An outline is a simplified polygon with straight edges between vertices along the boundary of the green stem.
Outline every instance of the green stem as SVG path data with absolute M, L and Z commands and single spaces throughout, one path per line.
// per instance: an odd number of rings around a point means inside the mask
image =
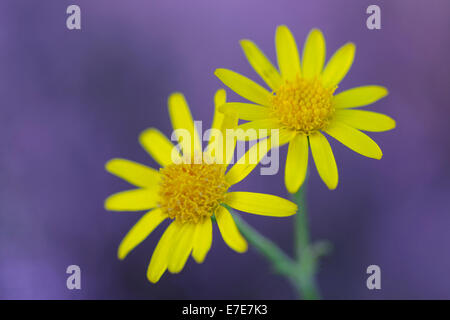
M 299 281 L 302 285 L 302 290 L 301 292 L 304 299 L 313 300 L 321 299 L 315 277 L 317 270 L 317 262 L 318 256 L 316 255 L 310 242 L 310 237 L 307 213 L 307 207 L 305 191 L 306 191 L 306 183 L 304 183 L 297 193 L 292 195 L 293 200 L 295 201 L 299 208 L 297 213 L 295 216 L 294 229 L 296 249 L 296 259 L 298 262 L 298 273 Z
M 295 252 L 297 260 L 302 256 L 304 250 L 308 247 L 309 243 L 309 237 L 308 222 L 306 206 L 305 186 L 303 186 L 298 192 L 292 195 L 293 200 L 298 206 L 298 210 L 295 216 L 294 225 L 295 247 Z
M 246 239 L 251 243 L 258 252 L 268 260 L 272 262 L 274 269 L 281 274 L 291 276 L 291 274 L 294 270 L 292 269 L 295 264 L 295 262 L 288 256 L 275 244 L 270 240 L 262 235 L 240 217 L 240 215 L 234 213 L 232 209 L 229 209 L 232 213 L 237 226 Z
M 300 191 L 293 195 L 293 199 L 299 206 L 299 210 L 296 215 L 295 220 L 295 260 L 291 258 L 273 242 L 261 234 L 255 229 L 243 220 L 239 215 L 235 214 L 231 208 L 228 208 L 233 215 L 237 226 L 243 235 L 256 250 L 271 263 L 276 271 L 288 279 L 294 287 L 301 298 L 310 300 L 313 299 L 320 299 L 320 296 L 315 277 L 317 270 L 318 260 L 320 256 L 325 254 L 329 251 L 329 247 L 328 243 L 322 242 L 312 245 L 309 238 L 309 232 L 307 220 L 305 201 L 304 186 Z

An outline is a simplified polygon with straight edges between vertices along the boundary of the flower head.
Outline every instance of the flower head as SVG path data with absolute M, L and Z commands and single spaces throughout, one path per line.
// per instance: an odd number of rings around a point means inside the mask
M 297 207 L 294 203 L 274 195 L 246 192 L 230 192 L 229 188 L 246 177 L 257 164 L 237 163 L 227 170 L 235 144 L 219 143 L 218 136 L 210 140 L 208 147 L 202 152 L 200 139 L 196 129 L 188 106 L 182 94 L 176 93 L 169 96 L 169 113 L 181 150 L 177 148 L 158 130 L 151 128 L 144 131 L 140 136 L 140 142 L 144 148 L 162 167 L 159 171 L 125 159 L 113 159 L 106 163 L 106 170 L 138 188 L 117 193 L 105 199 L 105 209 L 115 211 L 133 211 L 150 210 L 134 226 L 123 239 L 118 250 L 118 259 L 123 259 L 160 224 L 167 219 L 172 221 L 157 244 L 148 267 L 147 278 L 155 284 L 167 269 L 172 273 L 181 272 L 190 254 L 199 263 L 203 262 L 211 246 L 212 240 L 212 216 L 216 220 L 223 239 L 230 248 L 238 252 L 246 252 L 247 243 L 238 230 L 230 213 L 223 205 L 227 205 L 238 210 L 259 215 L 288 216 L 296 213 Z M 235 114 L 224 115 L 217 110 L 226 101 L 225 90 L 219 90 L 215 97 L 216 110 L 212 128 L 224 134 L 227 129 L 236 127 L 238 119 Z
M 183 222 L 190 222 L 197 223 L 204 218 L 210 218 L 223 201 L 230 185 L 225 178 L 225 169 L 223 165 L 214 163 L 210 164 L 204 164 L 182 163 L 180 164 L 173 164 L 161 169 L 161 181 L 159 194 L 160 202 L 160 208 L 172 219 L 178 219 Z
M 336 51 L 325 66 L 325 41 L 321 30 L 313 29 L 306 40 L 301 62 L 295 40 L 287 26 L 278 26 L 275 38 L 279 70 L 277 70 L 256 45 L 249 40 L 242 40 L 241 45 L 250 64 L 271 89 L 270 91 L 238 73 L 225 69 L 217 69 L 215 74 L 225 84 L 236 93 L 256 104 L 240 103 L 226 103 L 220 109 L 225 113 L 237 113 L 239 118 L 250 121 L 239 126 L 243 129 L 278 128 L 284 139 L 280 144 L 289 143 L 285 174 L 285 183 L 289 192 L 294 193 L 298 190 L 304 181 L 307 170 L 309 147 L 319 174 L 329 189 L 336 189 L 338 182 L 338 170 L 331 147 L 323 132 L 336 139 L 351 149 L 367 157 L 378 159 L 382 158 L 382 152 L 376 143 L 360 130 L 378 132 L 390 130 L 395 127 L 395 120 L 385 115 L 369 111 L 355 110 L 354 108 L 369 105 L 386 96 L 388 92 L 384 87 L 373 85 L 357 87 L 335 94 L 340 82 L 348 72 L 353 62 L 356 46 L 352 43 L 346 44 Z

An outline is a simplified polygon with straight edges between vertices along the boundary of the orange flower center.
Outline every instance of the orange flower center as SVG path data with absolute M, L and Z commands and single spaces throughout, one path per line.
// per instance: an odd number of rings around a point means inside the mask
M 286 127 L 306 134 L 310 134 L 319 130 L 326 128 L 334 114 L 335 110 L 333 103 L 333 94 L 337 87 L 328 88 L 324 87 L 318 78 L 310 79 L 305 79 L 297 75 L 294 80 L 288 80 L 275 91 L 272 97 L 272 112 L 282 125 Z
M 160 196 L 160 208 L 172 219 L 178 219 L 182 222 L 190 222 L 197 223 L 205 217 L 211 217 L 216 209 L 224 199 L 226 192 L 230 186 L 225 179 L 225 173 L 226 167 L 220 164 L 211 164 L 203 163 L 199 164 L 191 163 L 184 163 L 180 164 L 171 164 L 160 170 L 162 176 L 159 194 Z

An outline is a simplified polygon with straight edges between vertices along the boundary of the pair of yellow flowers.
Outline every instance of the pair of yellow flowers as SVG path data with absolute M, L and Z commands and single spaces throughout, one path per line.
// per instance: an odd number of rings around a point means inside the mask
M 301 62 L 295 40 L 287 26 L 279 26 L 276 31 L 275 42 L 279 70 L 274 66 L 254 43 L 248 40 L 241 40 L 242 48 L 250 64 L 271 90 L 270 91 L 242 75 L 226 69 L 217 69 L 215 75 L 229 88 L 253 103 L 227 103 L 225 91 L 221 89 L 215 94 L 215 112 L 212 128 L 219 130 L 225 135 L 227 129 L 268 129 L 267 139 L 271 139 L 271 129 L 279 129 L 278 146 L 289 144 L 285 170 L 285 183 L 288 191 L 293 194 L 300 188 L 306 176 L 309 147 L 320 177 L 331 190 L 337 187 L 338 172 L 332 149 L 323 131 L 356 152 L 371 158 L 379 159 L 383 156 L 378 144 L 359 130 L 377 132 L 386 131 L 395 128 L 395 121 L 386 115 L 353 109 L 371 104 L 387 95 L 387 90 L 383 87 L 374 85 L 357 87 L 335 94 L 336 87 L 349 70 L 354 60 L 355 48 L 354 43 L 347 43 L 336 51 L 325 66 L 325 41 L 322 32 L 314 28 L 308 35 L 304 47 Z M 179 152 L 161 132 L 153 128 L 145 130 L 139 137 L 140 144 L 162 167 L 159 171 L 125 159 L 113 159 L 106 163 L 106 170 L 137 187 L 108 197 L 105 202 L 105 209 L 115 211 L 134 211 L 149 210 L 134 226 L 123 239 L 118 250 L 118 258 L 122 259 L 148 236 L 157 226 L 167 219 L 173 220 L 160 239 L 153 253 L 147 272 L 148 280 L 156 284 L 167 269 L 172 273 L 180 272 L 191 254 L 197 263 L 203 262 L 211 246 L 212 240 L 212 217 L 216 220 L 223 239 L 230 248 L 238 252 L 246 252 L 247 243 L 238 230 L 230 213 L 224 205 L 248 213 L 280 217 L 294 215 L 297 211 L 297 205 L 285 199 L 272 195 L 247 192 L 230 192 L 228 188 L 244 179 L 257 164 L 236 163 L 226 172 L 230 157 L 224 162 L 218 159 L 219 152 L 210 153 L 213 138 L 204 152 L 188 106 L 182 94 L 174 93 L 168 99 L 169 112 L 173 128 L 187 130 L 192 138 L 189 142 L 178 137 L 181 149 L 178 159 L 190 159 L 201 153 L 207 161 L 174 163 L 174 154 Z M 238 119 L 249 121 L 238 126 Z

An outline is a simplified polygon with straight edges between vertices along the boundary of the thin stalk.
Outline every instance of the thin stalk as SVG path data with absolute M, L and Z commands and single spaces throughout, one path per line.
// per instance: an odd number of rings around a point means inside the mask
M 327 253 L 330 247 L 328 243 L 322 242 L 312 245 L 310 241 L 305 196 L 305 186 L 295 194 L 291 196 L 300 208 L 296 215 L 294 224 L 295 246 L 295 260 L 290 257 L 273 242 L 264 236 L 246 222 L 230 208 L 228 208 L 232 214 L 239 229 L 243 235 L 256 250 L 271 263 L 275 271 L 287 278 L 296 290 L 299 297 L 310 300 L 321 299 L 315 277 L 317 271 L 318 261 L 319 257 Z
M 315 300 L 320 299 L 320 295 L 315 277 L 317 270 L 317 262 L 318 256 L 316 255 L 310 242 L 310 236 L 307 212 L 306 194 L 305 196 L 306 188 L 306 180 L 302 187 L 296 193 L 292 195 L 292 198 L 300 208 L 295 216 L 294 228 L 296 256 L 298 267 L 298 273 L 299 281 L 302 286 L 302 298 L 310 300 Z
M 248 241 L 261 255 L 271 262 L 275 270 L 281 274 L 291 276 L 295 266 L 295 262 L 287 255 L 274 243 L 270 240 L 261 234 L 255 229 L 242 219 L 238 214 L 234 213 L 232 209 L 228 209 L 232 212 L 235 221 L 240 231 Z
M 309 243 L 309 239 L 308 220 L 306 206 L 305 186 L 303 186 L 298 192 L 292 195 L 294 202 L 298 205 L 298 209 L 297 213 L 294 218 L 294 225 L 295 247 L 295 255 L 298 260 L 302 255 L 304 250 L 308 247 Z

